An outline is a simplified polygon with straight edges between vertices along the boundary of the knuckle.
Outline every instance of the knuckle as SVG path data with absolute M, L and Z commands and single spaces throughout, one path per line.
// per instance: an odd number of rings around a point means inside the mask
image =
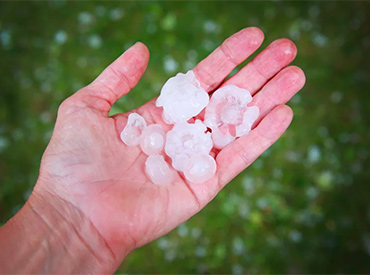
M 239 143 L 241 142 L 234 142 L 232 143 L 233 149 L 236 154 L 242 161 L 244 165 L 248 166 L 250 164 L 247 155 L 247 151 L 242 144 Z
M 232 52 L 229 48 L 227 44 L 228 43 L 222 43 L 220 47 L 221 51 L 228 61 L 234 65 L 235 66 L 239 65 L 238 64 L 238 62 L 236 61 L 234 56 Z
M 115 76 L 116 80 L 114 80 L 118 83 L 124 83 L 124 85 L 126 85 L 128 89 L 132 89 L 134 85 L 131 83 L 130 83 L 129 79 L 126 74 L 122 71 L 116 69 L 112 66 L 110 66 L 106 69 L 111 72 L 111 74 Z
M 215 77 L 206 70 L 195 67 L 197 68 L 194 69 L 197 76 L 197 79 L 200 79 L 206 91 L 211 91 L 215 88 L 217 87 L 218 82 Z

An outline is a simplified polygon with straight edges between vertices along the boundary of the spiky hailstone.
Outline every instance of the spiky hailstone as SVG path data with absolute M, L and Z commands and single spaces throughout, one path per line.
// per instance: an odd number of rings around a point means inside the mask
M 145 163 L 145 169 L 146 173 L 151 181 L 155 184 L 161 185 L 164 184 L 168 184 L 172 182 L 174 174 L 174 172 L 169 166 L 162 155 L 149 155 Z
M 127 123 L 120 135 L 121 139 L 126 145 L 131 146 L 135 146 L 139 145 L 140 141 L 140 138 L 143 131 L 146 126 L 146 122 L 144 118 L 138 114 L 136 113 L 130 113 L 128 117 Z
M 212 149 L 213 145 L 210 133 L 206 133 L 207 128 L 200 120 L 196 120 L 194 124 L 190 124 L 185 122 L 181 123 L 175 124 L 173 128 L 167 133 L 166 138 L 165 151 L 168 156 L 172 158 L 172 165 L 177 171 L 183 172 L 192 156 L 198 154 L 203 154 L 208 155 Z
M 209 94 L 200 86 L 200 82 L 196 78 L 193 71 L 189 70 L 186 74 L 179 73 L 174 77 L 170 78 L 164 85 L 161 90 L 161 92 L 156 102 L 156 107 L 163 107 L 163 119 L 168 124 L 172 124 L 184 122 L 197 115 L 206 107 L 209 101 Z
M 245 135 L 250 132 L 253 122 L 259 117 L 259 108 L 255 106 L 248 107 L 247 105 L 251 102 L 252 97 L 249 91 L 233 85 L 227 85 L 214 92 L 208 105 L 206 108 L 204 120 L 205 125 L 212 129 L 212 139 L 215 147 L 221 149 L 233 141 L 238 137 Z

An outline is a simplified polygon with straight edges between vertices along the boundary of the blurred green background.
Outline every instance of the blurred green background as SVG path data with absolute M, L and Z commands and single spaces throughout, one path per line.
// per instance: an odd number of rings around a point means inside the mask
M 369 51 L 370 47 L 370 2 L 364 2 L 153 2 L 79 2 L 51 1 L 47 2 L 0 2 L 0 216 L 2 224 L 20 209 L 30 193 L 37 178 L 40 159 L 52 132 L 58 106 L 66 97 L 90 82 L 112 61 L 137 40 L 144 41 L 151 51 L 151 60 L 143 79 L 133 91 L 114 106 L 111 113 L 129 110 L 142 104 L 158 94 L 162 84 L 177 72 L 189 70 L 230 35 L 247 26 L 259 26 L 265 33 L 266 39 L 262 47 L 282 36 L 293 40 L 298 48 L 298 55 L 294 63 L 305 70 L 307 82 L 301 93 L 293 98 L 290 104 L 295 113 L 294 121 L 285 135 L 249 168 L 225 188 L 204 210 L 169 234 L 129 255 L 118 272 L 133 273 L 370 273 L 370 177 L 369 173 L 370 101 Z

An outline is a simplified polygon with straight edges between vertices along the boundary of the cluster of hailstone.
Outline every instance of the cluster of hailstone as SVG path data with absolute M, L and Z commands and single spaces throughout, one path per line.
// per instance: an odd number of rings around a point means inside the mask
M 183 174 L 188 181 L 194 183 L 202 183 L 213 177 L 217 169 L 216 161 L 210 154 L 212 148 L 222 149 L 237 138 L 247 134 L 251 129 L 253 122 L 259 117 L 259 110 L 257 106 L 247 106 L 252 100 L 250 92 L 232 85 L 225 86 L 215 91 L 210 99 L 208 94 L 202 87 L 191 70 L 184 74 L 180 73 L 168 80 L 164 85 L 155 105 L 164 109 L 162 115 L 165 123 L 173 125 L 172 129 L 166 133 L 160 124 L 147 125 L 145 119 L 136 113 L 130 113 L 127 123 L 121 134 L 122 141 L 129 146 L 140 146 L 142 150 L 148 157 L 145 163 L 146 173 L 153 183 L 158 184 L 171 183 L 174 175 L 174 169 Z M 163 151 L 171 158 L 173 170 L 168 164 L 163 156 Z M 194 119 L 205 109 L 204 120 Z

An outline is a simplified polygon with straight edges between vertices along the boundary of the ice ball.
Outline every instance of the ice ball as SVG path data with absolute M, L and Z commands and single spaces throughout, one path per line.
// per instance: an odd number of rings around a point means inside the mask
M 128 117 L 127 123 L 120 135 L 121 139 L 126 145 L 131 146 L 137 146 L 140 142 L 140 137 L 143 131 L 146 126 L 146 122 L 144 118 L 143 117 L 136 113 L 130 113 Z
M 193 155 L 188 159 L 184 172 L 184 174 L 187 180 L 194 183 L 202 183 L 210 179 L 215 175 L 216 169 L 216 163 L 213 157 L 209 155 L 203 154 L 195 154 L 197 155 Z
M 147 175 L 152 182 L 159 185 L 168 184 L 172 182 L 174 176 L 174 172 L 169 166 L 162 155 L 149 155 L 145 163 L 145 170 Z
M 152 124 L 148 126 L 143 129 L 140 140 L 140 146 L 142 150 L 145 154 L 150 155 L 159 154 L 162 150 L 164 146 L 165 140 L 165 132 L 162 126 L 158 124 Z

